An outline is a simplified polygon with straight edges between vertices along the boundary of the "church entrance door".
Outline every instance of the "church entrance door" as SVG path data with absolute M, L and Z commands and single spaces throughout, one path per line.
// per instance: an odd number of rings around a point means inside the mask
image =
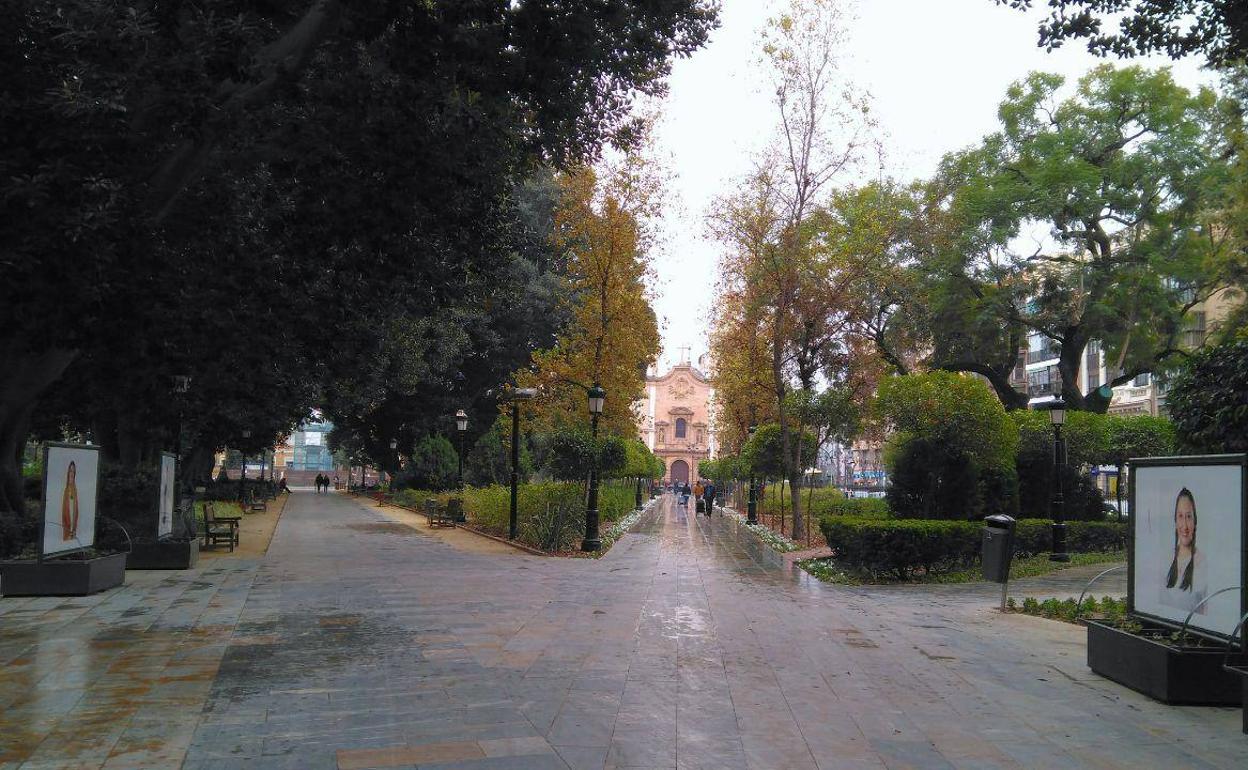
M 683 460 L 676 460 L 671 463 L 670 473 L 671 479 L 673 483 L 687 483 L 689 480 L 689 465 Z

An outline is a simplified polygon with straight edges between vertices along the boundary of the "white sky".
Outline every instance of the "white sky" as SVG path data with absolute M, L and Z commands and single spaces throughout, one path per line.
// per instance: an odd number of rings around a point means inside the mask
M 1035 70 L 1058 72 L 1073 80 L 1100 62 L 1077 43 L 1049 54 L 1036 46 L 1037 21 L 1044 13 L 1024 14 L 986 0 L 858 0 L 850 27 L 850 50 L 843 55 L 844 69 L 857 85 L 872 95 L 873 110 L 887 151 L 885 174 L 904 181 L 931 174 L 943 153 L 971 145 L 997 128 L 996 109 L 1010 83 Z M 759 32 L 779 0 L 724 0 L 721 24 L 706 48 L 674 65 L 668 97 L 656 136 L 657 149 L 672 173 L 666 241 L 653 260 L 658 278 L 655 290 L 664 348 L 661 370 L 678 360 L 680 346 L 690 345 L 693 360 L 707 349 L 708 313 L 712 303 L 719 246 L 706 236 L 705 214 L 710 203 L 749 169 L 751 158 L 772 136 L 776 115 L 759 61 Z M 1151 66 L 1172 66 L 1177 81 L 1190 87 L 1216 82 L 1213 76 L 1200 71 L 1196 58 L 1177 62 L 1157 58 L 1136 61 Z

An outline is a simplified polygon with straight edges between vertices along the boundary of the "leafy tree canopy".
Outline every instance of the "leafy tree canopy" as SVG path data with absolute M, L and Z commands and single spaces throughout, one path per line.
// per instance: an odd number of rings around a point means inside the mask
M 1084 40 L 1090 52 L 1102 56 L 1133 57 L 1161 52 L 1175 59 L 1190 54 L 1202 54 L 1212 66 L 1219 67 L 1248 59 L 1248 3 L 1243 0 L 1099 0 L 1047 0 L 1051 15 L 1039 27 L 1039 45 L 1052 50 L 1071 40 Z M 997 3 L 1025 10 L 1032 8 L 1035 0 L 996 0 Z M 1114 19 L 1118 29 L 1110 27 Z

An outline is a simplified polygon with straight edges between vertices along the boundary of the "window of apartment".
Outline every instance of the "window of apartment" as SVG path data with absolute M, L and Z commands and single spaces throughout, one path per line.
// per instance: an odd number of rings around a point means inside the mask
M 1184 326 L 1182 341 L 1183 346 L 1189 348 L 1199 348 L 1204 344 L 1206 337 L 1206 314 L 1202 311 L 1196 311 L 1189 314 Z
M 1088 344 L 1085 357 L 1085 369 L 1087 373 L 1087 390 L 1090 391 L 1097 388 L 1101 385 L 1101 347 L 1099 341 L 1093 341 Z
M 1145 373 L 1136 377 L 1131 383 L 1132 387 L 1145 387 L 1149 385 L 1151 381 L 1151 374 Z

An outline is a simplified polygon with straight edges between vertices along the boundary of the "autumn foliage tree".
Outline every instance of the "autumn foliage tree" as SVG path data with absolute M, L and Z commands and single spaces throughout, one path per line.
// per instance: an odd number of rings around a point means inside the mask
M 805 435 L 804 413 L 791 410 L 791 393 L 826 387 L 850 387 L 852 355 L 847 339 L 855 311 L 848 297 L 857 265 L 842 228 L 827 206 L 837 179 L 861 161 L 871 142 L 865 104 L 841 72 L 838 53 L 844 43 L 843 10 L 834 0 L 792 4 L 771 21 L 763 40 L 763 53 L 775 81 L 777 132 L 771 148 L 738 187 L 738 191 L 722 198 L 711 211 L 710 229 L 727 251 L 721 263 L 721 295 L 730 298 L 716 319 L 712 339 L 718 377 L 725 377 L 721 406 L 730 428 L 739 434 L 741 422 L 755 422 L 762 417 L 753 396 L 762 383 L 749 367 L 765 370 L 770 412 L 777 426 L 785 477 L 789 480 L 795 537 L 804 537 L 806 526 L 799 495 L 804 466 L 814 461 L 796 436 Z
M 657 358 L 660 345 L 657 319 L 648 297 L 651 266 L 651 250 L 656 242 L 653 224 L 660 205 L 660 186 L 643 156 L 632 154 L 598 169 L 584 168 L 561 177 L 562 200 L 556 209 L 554 239 L 565 255 L 570 321 L 551 348 L 534 352 L 530 368 L 516 374 L 518 385 L 537 388 L 538 396 L 531 411 L 537 423 L 547 429 L 584 426 L 587 421 L 586 388 L 599 384 L 607 393 L 601 427 L 622 437 L 636 434 L 633 404 L 644 396 L 645 371 Z

